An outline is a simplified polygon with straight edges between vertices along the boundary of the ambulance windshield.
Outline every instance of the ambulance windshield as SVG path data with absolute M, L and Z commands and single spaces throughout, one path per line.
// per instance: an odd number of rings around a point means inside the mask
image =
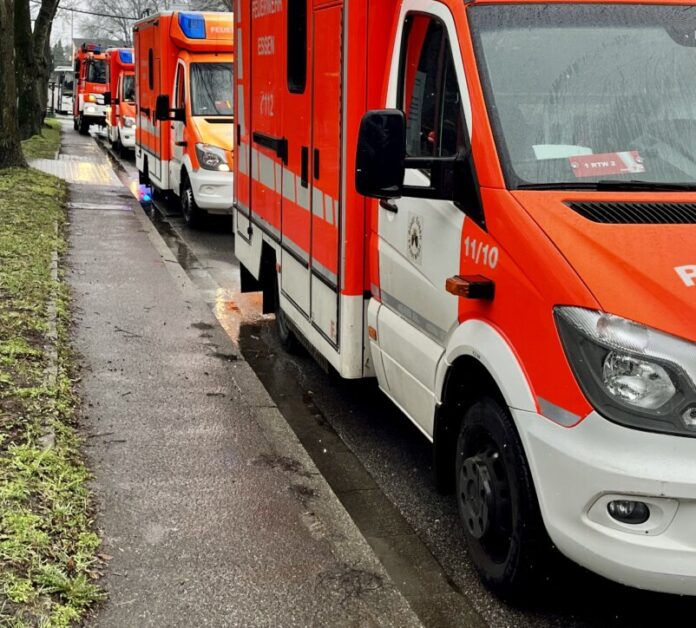
M 696 6 L 530 4 L 522 5 L 473 5 L 468 11 L 489 113 L 509 187 L 547 187 L 654 186 L 661 189 L 696 186 Z
M 102 84 L 106 83 L 106 62 L 103 60 L 93 60 L 95 59 L 89 61 L 87 71 L 86 81 L 90 83 L 97 83 Z
M 191 65 L 190 74 L 192 116 L 233 116 L 233 108 L 232 63 L 195 63 Z

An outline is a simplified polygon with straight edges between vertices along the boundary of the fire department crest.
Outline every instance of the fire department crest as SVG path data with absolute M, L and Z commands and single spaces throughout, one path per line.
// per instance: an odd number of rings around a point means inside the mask
M 411 260 L 419 264 L 422 262 L 422 242 L 423 234 L 422 217 L 420 216 L 411 214 L 409 218 L 409 224 L 407 234 L 407 248 L 408 254 Z

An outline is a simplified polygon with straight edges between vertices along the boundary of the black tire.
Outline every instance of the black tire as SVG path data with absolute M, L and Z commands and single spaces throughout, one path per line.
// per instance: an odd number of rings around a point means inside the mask
M 126 156 L 127 151 L 122 142 L 120 136 L 120 132 L 117 137 L 116 144 L 116 151 L 117 155 L 121 158 L 125 158 Z
M 471 560 L 486 585 L 503 597 L 517 598 L 529 592 L 549 568 L 548 562 L 550 542 L 544 528 L 533 483 L 521 442 L 507 410 L 497 400 L 487 397 L 475 403 L 468 409 L 461 423 L 456 450 L 456 497 Z
M 74 117 L 73 118 L 73 127 L 76 132 L 77 130 L 78 132 L 79 128 L 78 118 Z
M 196 204 L 190 182 L 187 176 L 184 175 L 181 186 L 181 208 L 184 219 L 188 227 L 194 229 L 198 228 L 202 225 L 204 218 L 204 213 Z
M 86 120 L 83 115 L 80 115 L 79 122 L 79 133 L 82 135 L 88 135 L 89 133 L 89 126 L 90 126 Z
M 276 272 L 275 287 L 274 312 L 276 321 L 275 325 L 280 342 L 283 347 L 288 353 L 295 354 L 299 352 L 301 346 L 295 334 L 292 330 L 285 314 L 280 307 L 280 292 L 278 275 Z

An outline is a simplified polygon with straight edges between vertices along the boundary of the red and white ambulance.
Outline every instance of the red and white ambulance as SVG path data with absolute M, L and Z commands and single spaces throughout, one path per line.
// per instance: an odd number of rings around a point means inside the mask
M 135 87 L 134 58 L 133 49 L 124 48 L 106 50 L 107 68 L 107 83 L 108 91 L 105 96 L 105 100 L 108 104 L 106 114 L 107 137 L 117 152 L 122 156 L 128 151 L 135 148 Z
M 186 222 L 191 226 L 197 226 L 204 213 L 232 213 L 234 127 L 233 120 L 233 22 L 231 13 L 200 13 L 175 11 L 149 16 L 136 23 L 134 29 L 137 107 L 136 164 L 141 176 L 141 183 L 150 183 L 156 191 L 171 192 L 179 197 Z
M 488 585 L 507 592 L 529 582 L 549 541 L 572 560 L 615 581 L 657 591 L 696 595 L 696 87 L 696 6 L 686 2 L 533 2 L 503 0 L 258 0 L 235 2 L 237 28 L 235 209 L 236 253 L 243 267 L 243 289 L 264 289 L 265 307 L 276 311 L 279 331 L 287 343 L 299 337 L 345 378 L 376 377 L 380 387 L 433 443 L 438 483 L 455 491 L 471 559 Z
M 106 55 L 97 44 L 89 43 L 84 43 L 81 47 L 75 51 L 74 60 L 75 84 L 73 95 L 73 117 L 74 129 L 86 135 L 91 125 L 104 126 L 106 112 L 104 94 L 107 90 L 106 71 Z

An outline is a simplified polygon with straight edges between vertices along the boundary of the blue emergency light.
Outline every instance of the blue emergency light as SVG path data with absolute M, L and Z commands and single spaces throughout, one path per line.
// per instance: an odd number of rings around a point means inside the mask
M 133 52 L 130 50 L 120 50 L 119 55 L 121 63 L 125 65 L 133 65 Z
M 179 13 L 179 24 L 185 36 L 190 39 L 206 39 L 205 19 L 202 15 L 193 13 Z

